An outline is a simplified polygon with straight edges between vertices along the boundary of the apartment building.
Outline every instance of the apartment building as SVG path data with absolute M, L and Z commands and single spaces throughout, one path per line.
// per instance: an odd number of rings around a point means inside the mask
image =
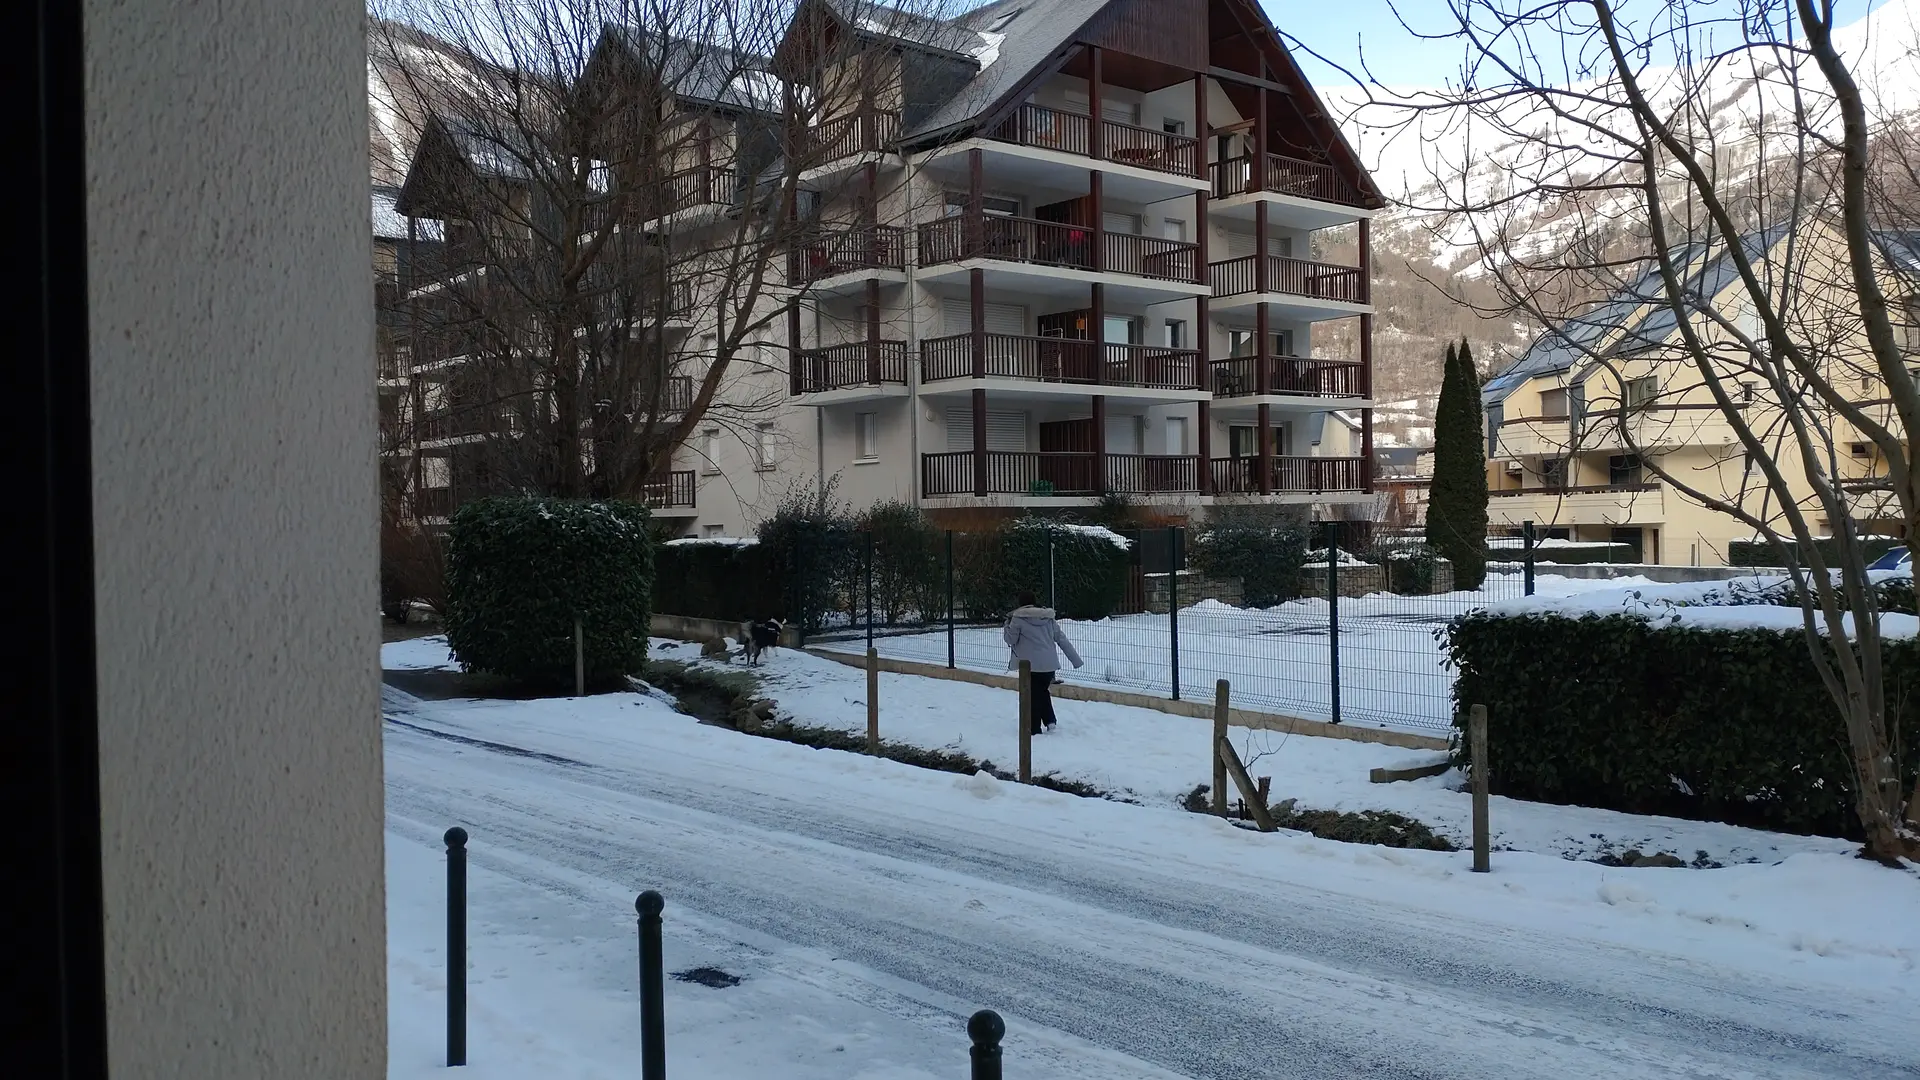
M 1512 535 L 1531 520 L 1542 537 L 1626 543 L 1641 561 L 1674 565 L 1724 565 L 1730 543 L 1753 536 L 1753 528 L 1658 476 L 1651 463 L 1698 494 L 1741 507 L 1765 520 L 1780 520 L 1756 465 L 1680 341 L 1680 326 L 1653 269 L 1642 278 L 1536 342 L 1516 363 L 1482 388 L 1488 431 L 1490 533 Z M 1786 318 L 1823 356 L 1830 382 L 1877 423 L 1894 424 L 1886 386 L 1855 327 L 1842 238 L 1822 223 L 1752 233 L 1742 241 L 1750 260 L 1774 281 L 1790 274 L 1798 284 Z M 1776 396 L 1761 384 L 1732 330 L 1756 340 L 1766 339 L 1726 250 L 1694 247 L 1675 253 L 1699 302 L 1690 314 L 1691 327 L 1714 349 L 1716 375 L 1740 404 L 1742 420 L 1761 437 L 1805 504 L 1814 492 Z M 1897 534 L 1902 528 L 1889 492 L 1875 490 L 1887 467 L 1877 450 L 1838 410 L 1812 411 L 1817 442 L 1832 444 L 1833 460 L 1822 465 L 1849 498 L 1855 525 L 1867 533 Z M 1904 342 L 1914 368 L 1920 368 L 1920 236 L 1882 233 L 1889 294 L 1907 314 Z M 1831 524 L 1817 509 L 1809 519 L 1818 534 Z
M 834 93 L 813 132 L 836 151 L 814 174 L 856 179 L 818 206 L 820 237 L 794 252 L 790 270 L 803 298 L 789 313 L 792 400 L 818 411 L 820 473 L 841 476 L 841 492 L 856 504 L 902 498 L 940 514 L 1086 505 L 1115 493 L 1175 514 L 1195 513 L 1221 498 L 1328 506 L 1365 500 L 1371 489 L 1369 217 L 1383 202 L 1257 5 L 1239 0 L 1002 0 L 950 21 L 897 22 L 878 31 L 840 0 L 806 0 L 774 59 L 776 72 L 801 87 L 845 86 L 844 65 L 861 64 L 860 94 Z M 1315 354 L 1315 326 L 1336 318 L 1360 321 L 1358 355 Z M 1315 234 L 1328 228 L 1357 231 L 1359 266 L 1313 260 Z
M 1350 517 L 1373 493 L 1369 218 L 1384 202 L 1257 5 L 1243 0 L 1004 0 L 947 19 L 857 0 L 805 0 L 765 59 L 617 26 L 603 32 L 575 88 L 579 101 L 604 100 L 671 69 L 672 85 L 630 106 L 650 118 L 609 128 L 650 127 L 649 154 L 608 145 L 607 187 L 651 193 L 619 226 L 638 258 L 660 261 L 667 300 L 637 330 L 659 344 L 664 397 L 701 414 L 690 426 L 659 416 L 672 461 L 644 490 L 657 515 L 691 532 L 745 533 L 786 490 L 832 482 L 855 508 L 894 498 L 955 519 L 1085 505 L 1119 494 L 1173 516 L 1193 516 L 1219 500 L 1267 501 Z M 415 307 L 445 301 L 484 279 L 473 216 L 459 192 L 526 182 L 513 158 L 449 117 L 427 122 L 394 205 L 414 226 L 444 230 L 442 267 L 401 288 Z M 511 484 L 484 460 L 512 418 L 481 407 L 499 388 L 461 389 L 461 347 L 441 344 L 436 357 L 412 352 L 419 503 L 431 523 L 464 496 Z M 677 253 L 692 238 L 739 229 L 776 196 L 786 205 L 754 228 L 786 239 L 748 311 L 725 268 Z M 691 400 L 730 320 L 761 320 L 765 331 L 737 350 L 712 404 Z M 1316 325 L 1356 319 L 1356 354 L 1316 353 Z M 1357 266 L 1314 260 L 1315 239 L 1332 229 L 1357 239 Z

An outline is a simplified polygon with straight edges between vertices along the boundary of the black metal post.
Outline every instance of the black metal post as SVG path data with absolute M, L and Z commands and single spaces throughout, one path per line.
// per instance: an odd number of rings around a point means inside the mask
M 1002 1051 L 1001 1042 L 1005 1034 L 1005 1023 L 993 1010 L 981 1010 L 968 1019 L 967 1030 L 972 1044 L 970 1052 L 971 1064 L 970 1080 L 1002 1080 Z
M 1530 596 L 1535 594 L 1535 553 L 1536 539 L 1534 522 L 1530 521 L 1523 522 L 1524 571 L 1524 594 Z
M 1179 528 L 1170 526 L 1167 531 L 1166 551 L 1167 555 L 1169 612 L 1170 622 L 1170 655 L 1171 699 L 1180 700 L 1179 632 L 1178 623 L 1179 601 L 1177 583 Z
M 1054 608 L 1058 615 L 1054 562 L 1054 540 L 1051 522 L 1046 525 L 1047 547 L 1047 586 L 1048 606 Z
M 1341 696 L 1340 649 L 1338 611 L 1340 594 L 1339 561 L 1339 531 L 1337 522 L 1328 521 L 1326 525 L 1326 547 L 1328 562 L 1330 667 L 1330 719 L 1333 724 L 1341 723 Z
M 467 831 L 457 826 L 447 830 L 444 836 L 447 852 L 447 942 L 448 964 L 447 1029 L 447 1063 L 449 1067 L 465 1066 L 467 1057 L 466 958 L 466 922 L 467 908 L 466 857 Z
M 873 561 L 873 533 L 869 531 L 864 534 L 863 568 L 866 603 L 866 644 L 868 648 L 873 648 L 874 628 Z
M 955 646 L 955 607 L 954 534 L 952 530 L 947 530 L 945 535 L 946 543 L 947 656 L 947 668 L 952 669 L 956 667 Z
M 665 1080 L 663 949 L 661 931 L 664 900 L 660 893 L 648 889 L 637 897 L 635 906 L 638 913 L 640 971 L 642 1080 Z

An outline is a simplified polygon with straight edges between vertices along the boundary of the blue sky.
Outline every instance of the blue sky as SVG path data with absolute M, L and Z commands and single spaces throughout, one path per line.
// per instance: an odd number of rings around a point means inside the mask
M 1375 75 L 1389 86 L 1437 85 L 1459 70 L 1460 48 L 1449 42 L 1423 42 L 1408 34 L 1394 15 L 1395 8 L 1415 30 L 1439 30 L 1447 24 L 1447 4 L 1437 0 L 1327 0 L 1259 0 L 1278 29 L 1332 61 L 1358 72 L 1362 50 Z M 1298 56 L 1314 84 L 1331 86 L 1347 81 L 1337 70 L 1300 51 Z M 1856 21 L 1886 0 L 1841 0 L 1839 23 Z M 1626 0 L 1625 9 L 1631 12 L 1634 0 Z M 1730 0 L 1715 0 L 1730 6 Z

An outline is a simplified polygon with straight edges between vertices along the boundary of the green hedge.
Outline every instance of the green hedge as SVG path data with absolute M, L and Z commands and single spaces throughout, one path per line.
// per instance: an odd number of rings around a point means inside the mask
M 1731 566 L 1781 566 L 1781 560 L 1769 542 L 1762 540 L 1735 540 L 1728 544 L 1728 561 Z M 1901 545 L 1901 540 L 1891 537 L 1868 536 L 1860 539 L 1864 561 L 1870 563 L 1894 547 Z M 1835 567 L 1840 557 L 1839 542 L 1832 538 L 1818 538 L 1813 542 L 1830 567 Z M 1783 538 L 1788 553 L 1798 565 L 1806 565 L 1806 560 L 1800 557 L 1797 541 Z
M 446 629 L 451 650 L 464 669 L 555 687 L 571 686 L 574 673 L 574 620 L 584 627 L 584 659 L 587 678 L 602 684 L 638 669 L 645 658 L 654 562 L 646 509 L 638 504 L 515 497 L 483 499 L 465 504 L 454 514 L 446 539 L 447 593 Z
M 1244 605 L 1249 608 L 1269 608 L 1301 596 L 1301 568 L 1307 560 L 1308 540 L 1306 529 L 1292 525 L 1228 519 L 1202 530 L 1193 540 L 1190 557 L 1194 567 L 1213 579 L 1238 578 L 1242 581 Z
M 1631 616 L 1497 616 L 1478 611 L 1454 621 L 1446 632 L 1448 655 L 1459 673 L 1454 696 L 1461 716 L 1474 703 L 1489 707 L 1489 778 L 1494 792 L 1534 800 L 1719 821 L 1786 831 L 1859 838 L 1852 800 L 1854 780 L 1841 719 L 1814 670 L 1805 639 L 1799 632 L 1659 626 Z M 1920 644 L 1905 638 L 1884 642 L 1889 718 L 1903 734 L 1905 785 L 1911 786 L 1920 763 L 1920 710 L 1910 701 Z
M 1048 605 L 1050 593 L 1060 618 L 1092 620 L 1113 616 L 1124 598 L 1129 564 L 1129 549 L 1116 544 L 1108 531 L 1027 517 L 1016 520 L 994 532 L 969 534 L 956 540 L 956 603 L 970 619 L 983 621 L 1003 619 L 1023 589 L 1034 592 L 1042 605 Z
M 656 549 L 653 608 L 661 613 L 741 622 L 769 618 L 785 618 L 791 600 L 785 571 L 770 564 L 766 547 L 759 544 L 696 542 L 665 543 Z

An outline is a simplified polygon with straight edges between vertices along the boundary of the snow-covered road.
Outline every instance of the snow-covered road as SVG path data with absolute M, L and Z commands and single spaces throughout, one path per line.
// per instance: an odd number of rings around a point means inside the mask
M 1442 854 L 1355 849 L 1302 837 L 1258 837 L 1199 816 L 1096 801 L 770 742 L 694 724 L 635 694 L 575 716 L 565 703 L 421 702 L 390 692 L 386 709 L 389 832 L 428 845 L 454 822 L 474 832 L 473 865 L 569 903 L 650 886 L 667 894 L 669 935 L 691 936 L 750 970 L 781 942 L 779 974 L 951 1041 L 968 1011 L 991 1006 L 1009 1017 L 1008 1075 L 1031 1077 L 1398 1077 L 1920 1077 L 1910 958 L 1798 953 L 1763 932 L 1705 916 L 1647 915 L 1644 895 L 1580 903 L 1530 894 L 1528 873 L 1464 876 Z M 921 1065 L 929 1076 L 963 1076 L 964 1050 Z

